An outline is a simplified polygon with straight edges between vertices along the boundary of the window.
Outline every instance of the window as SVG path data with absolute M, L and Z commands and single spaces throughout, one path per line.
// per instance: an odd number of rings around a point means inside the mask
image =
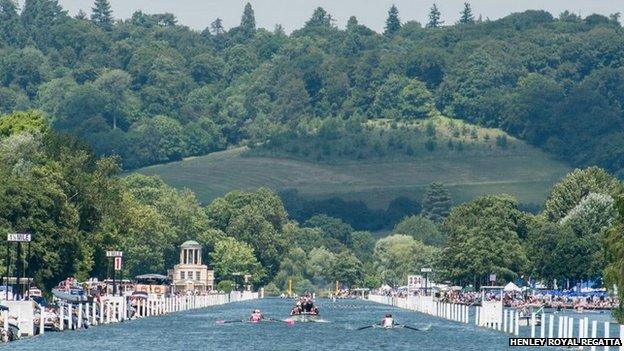
M 183 280 L 185 279 L 185 273 L 184 271 L 180 271 L 180 279 Z
M 200 271 L 196 271 L 196 280 L 201 280 L 201 273 Z

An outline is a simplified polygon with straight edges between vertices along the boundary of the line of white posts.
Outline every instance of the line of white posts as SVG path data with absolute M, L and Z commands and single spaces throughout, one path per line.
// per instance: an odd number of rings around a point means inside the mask
M 577 338 L 610 337 L 611 322 L 602 322 L 601 327 L 597 321 L 590 321 L 588 317 L 576 318 L 569 316 L 559 316 L 543 313 L 539 315 L 540 325 L 537 325 L 538 315 L 532 312 L 527 324 L 530 328 L 530 337 L 553 338 Z M 453 321 L 468 324 L 473 320 L 475 325 L 481 326 L 480 319 L 482 308 L 478 306 L 472 307 L 474 314 L 470 314 L 471 307 L 466 305 L 438 302 L 434 301 L 429 297 L 422 296 L 407 298 L 376 295 L 370 294 L 368 300 L 375 302 L 390 305 L 431 315 Z M 485 327 L 517 336 L 520 334 L 520 317 L 518 311 L 510 309 L 502 309 L 502 323 L 496 323 Z M 624 325 L 618 325 L 619 337 L 624 345 Z M 587 348 L 592 351 L 597 350 L 596 346 Z M 618 348 L 618 351 L 624 351 L 624 346 Z M 600 349 L 609 350 L 608 346 Z
M 124 321 L 133 318 L 142 318 L 163 315 L 188 310 L 197 309 L 229 303 L 255 299 L 259 297 L 259 293 L 243 292 L 234 292 L 227 294 L 191 295 L 138 299 L 136 305 L 133 309 L 133 316 L 129 315 L 131 310 L 126 297 L 105 297 L 99 302 L 68 304 L 60 306 L 58 313 L 60 330 L 69 329 L 81 329 L 85 323 L 94 326 Z M 39 333 L 44 334 L 45 324 L 45 318 L 40 318 Z M 2 311 L 5 323 L 4 328 L 8 331 L 8 311 Z M 73 315 L 77 317 L 75 322 Z

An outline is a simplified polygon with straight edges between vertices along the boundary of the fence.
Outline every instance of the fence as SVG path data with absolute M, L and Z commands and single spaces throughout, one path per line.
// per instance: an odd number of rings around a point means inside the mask
M 177 312 L 255 299 L 259 297 L 259 293 L 234 291 L 229 294 L 221 294 L 148 297 L 144 299 L 137 299 L 133 307 L 128 302 L 130 297 L 110 296 L 102 297 L 100 301 L 80 303 L 65 303 L 60 305 L 56 311 L 57 318 L 38 305 L 31 301 L 19 302 L 19 310 L 12 301 L 0 301 L 0 305 L 5 305 L 9 309 L 2 311 L 4 336 L 9 329 L 9 319 L 13 318 L 19 326 L 26 325 L 32 326 L 38 324 L 36 328 L 26 329 L 20 328 L 20 336 L 33 336 L 38 330 L 38 334 L 45 334 L 46 325 L 52 322 L 58 331 L 78 329 L 88 326 L 95 326 L 113 323 L 131 319 L 163 315 Z M 39 317 L 36 322 L 35 309 L 39 311 Z M 29 313 L 23 313 L 24 308 L 30 309 Z M 30 318 L 24 318 L 25 314 Z M 57 319 L 59 323 L 53 323 Z
M 516 336 L 536 337 L 547 338 L 585 338 L 618 336 L 624 344 L 624 326 L 606 321 L 600 322 L 594 320 L 590 322 L 589 317 L 576 317 L 543 313 L 533 313 L 528 316 L 521 316 L 517 310 L 509 309 L 503 309 L 498 323 L 482 323 L 482 307 L 434 301 L 431 296 L 394 297 L 370 294 L 368 299 L 373 302 L 395 306 L 401 308 L 415 311 L 456 322 L 492 329 Z M 624 351 L 623 346 L 610 349 L 615 350 Z M 589 346 L 589 350 L 597 350 L 597 346 Z M 602 350 L 610 350 L 606 345 Z

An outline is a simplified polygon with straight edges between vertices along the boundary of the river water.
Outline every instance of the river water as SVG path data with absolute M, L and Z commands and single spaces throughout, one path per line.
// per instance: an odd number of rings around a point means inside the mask
M 285 319 L 292 305 L 292 300 L 264 299 L 231 304 L 102 326 L 74 332 L 47 333 L 43 336 L 17 341 L 0 348 L 24 351 L 68 351 L 103 350 L 126 351 L 151 350 L 181 351 L 228 350 L 242 351 L 251 350 L 331 350 L 335 351 L 348 350 L 501 350 L 508 349 L 508 337 L 502 333 L 483 329 L 478 329 L 473 326 L 446 321 L 435 317 L 360 300 L 317 300 L 322 317 L 328 323 L 296 323 L 291 326 L 284 323 L 263 323 L 259 324 L 237 323 L 218 325 L 215 321 L 247 319 L 253 308 L 259 308 L 268 318 Z M 397 323 L 423 328 L 430 324 L 430 329 L 426 331 L 415 331 L 408 329 L 387 330 L 377 329 L 354 330 L 360 327 L 378 322 L 384 314 L 389 312 L 393 314 Z

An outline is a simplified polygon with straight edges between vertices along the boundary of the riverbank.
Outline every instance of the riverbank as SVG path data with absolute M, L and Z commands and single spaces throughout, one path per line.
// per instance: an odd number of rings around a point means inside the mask
M 604 315 L 600 316 L 590 313 L 561 313 L 555 310 L 548 311 L 541 308 L 538 312 L 522 314 L 520 309 L 503 308 L 502 302 L 486 301 L 483 306 L 474 306 L 436 301 L 432 296 L 419 296 L 397 297 L 370 294 L 367 300 L 385 305 L 389 305 L 404 309 L 418 312 L 454 322 L 497 331 L 512 336 L 550 338 L 556 337 L 561 338 L 618 337 L 624 342 L 624 325 L 617 324 L 614 320 Z M 590 350 L 596 350 L 595 346 Z
M 4 306 L 0 320 L 2 327 L 1 334 L 4 342 L 13 341 L 38 335 L 42 335 L 51 331 L 61 332 L 65 331 L 87 329 L 93 327 L 155 316 L 159 316 L 231 303 L 257 299 L 261 296 L 257 293 L 247 292 L 232 292 L 228 294 L 186 295 L 170 296 L 147 296 L 143 299 L 135 300 L 128 296 L 104 296 L 97 300 L 81 303 L 60 302 L 57 306 L 42 306 L 32 301 L 0 301 L 0 306 Z
M 96 347 L 104 350 L 127 351 L 165 349 L 169 351 L 204 350 L 278 350 L 282 351 L 299 350 L 331 350 L 335 351 L 376 350 L 411 351 L 417 349 L 436 351 L 458 350 L 469 351 L 498 351 L 506 349 L 508 342 L 505 335 L 489 330 L 479 330 L 476 335 L 473 325 L 461 325 L 430 316 L 362 300 L 340 299 L 334 302 L 328 299 L 316 299 L 324 323 L 295 323 L 291 325 L 284 323 L 244 323 L 216 324 L 221 320 L 239 320 L 249 318 L 251 310 L 260 309 L 266 317 L 283 320 L 289 318 L 289 312 L 295 302 L 290 299 L 266 298 L 199 310 L 193 310 L 152 318 L 148 318 L 70 333 L 51 333 L 45 337 L 18 341 L 14 348 L 23 351 L 82 351 Z M 415 331 L 406 329 L 386 330 L 377 329 L 355 330 L 361 327 L 378 322 L 385 313 L 392 313 L 398 323 L 418 327 L 431 326 L 427 331 Z

